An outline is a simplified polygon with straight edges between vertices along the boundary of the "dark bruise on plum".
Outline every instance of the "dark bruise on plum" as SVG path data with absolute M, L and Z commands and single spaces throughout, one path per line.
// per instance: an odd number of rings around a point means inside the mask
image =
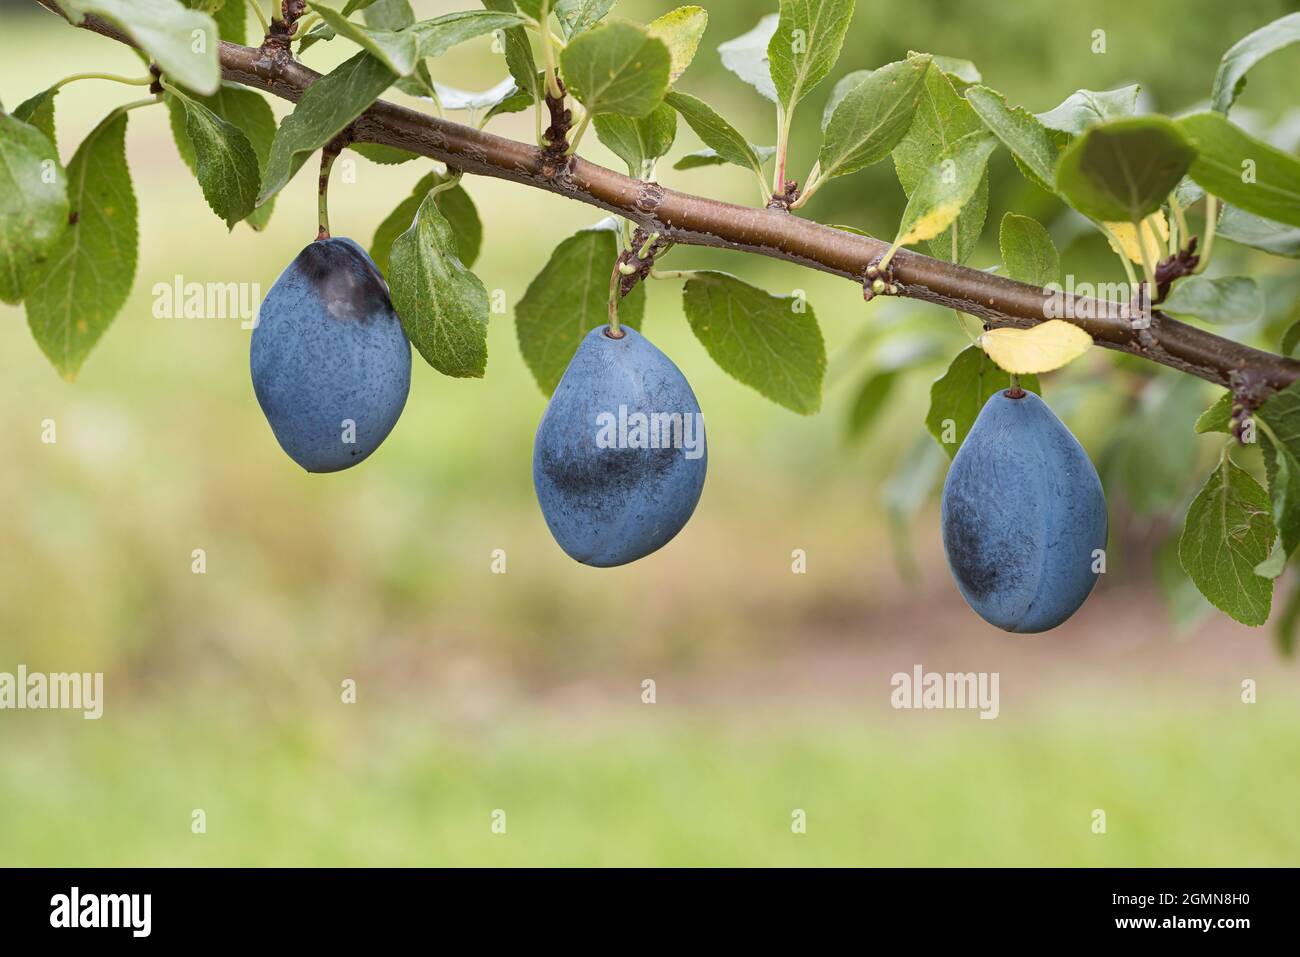
M 262 304 L 250 347 L 250 367 L 256 396 L 279 443 L 290 457 L 309 472 L 335 472 L 359 463 L 375 451 L 398 421 L 408 395 L 411 371 L 411 348 L 390 300 L 385 282 L 368 255 L 350 238 L 330 238 L 310 243 L 278 278 Z
M 349 240 L 318 240 L 305 247 L 294 262 L 320 301 L 327 304 L 327 314 L 336 319 L 352 319 L 366 323 L 383 318 L 393 310 L 387 285 L 376 266 L 366 253 Z

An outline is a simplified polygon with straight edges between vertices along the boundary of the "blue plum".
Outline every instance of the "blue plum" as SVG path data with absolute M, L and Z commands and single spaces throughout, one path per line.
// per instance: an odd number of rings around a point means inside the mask
M 952 463 L 944 485 L 941 510 L 942 536 L 949 566 L 965 600 L 983 619 L 1005 631 L 1027 633 L 1046 631 L 1064 622 L 1080 607 L 1096 583 L 1094 551 L 1106 547 L 1107 517 L 1105 497 L 1095 467 L 1071 432 L 1035 393 L 1004 390 L 989 397 Z
M 577 561 L 600 568 L 624 564 L 650 554 L 669 542 L 689 520 L 701 495 L 707 464 L 702 415 L 690 385 L 671 360 L 635 330 L 623 326 L 621 338 L 610 338 L 604 325 L 586 334 L 556 388 L 537 430 L 533 459 L 534 485 L 544 517 L 560 548 Z
M 327 238 L 309 244 L 277 279 L 263 302 L 251 341 L 250 366 L 256 397 L 280 445 L 291 458 L 309 472 L 333 472 L 358 464 L 376 450 L 397 422 L 408 396 L 411 373 L 411 349 L 380 272 L 365 251 L 350 238 Z

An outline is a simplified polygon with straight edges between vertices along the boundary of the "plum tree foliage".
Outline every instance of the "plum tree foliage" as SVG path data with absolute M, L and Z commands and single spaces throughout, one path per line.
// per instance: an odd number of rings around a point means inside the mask
M 1300 13 L 1264 25 L 1228 49 L 1207 85 L 1209 109 L 1175 117 L 1138 112 L 1138 87 L 1076 92 L 1037 116 L 984 84 L 977 64 L 929 50 L 836 77 L 854 0 L 782 0 L 749 31 L 716 46 L 724 66 L 772 106 L 771 129 L 753 141 L 691 88 L 689 66 L 704 44 L 708 12 L 690 4 L 641 25 L 618 16 L 614 0 L 483 0 L 482 7 L 419 21 L 406 0 L 136 0 L 39 0 L 66 21 L 136 47 L 149 70 L 137 78 L 78 73 L 0 113 L 0 300 L 24 304 L 34 340 L 60 374 L 73 379 L 130 294 L 138 248 L 137 196 L 124 152 L 131 111 L 159 104 L 168 110 L 177 149 L 210 209 L 230 228 L 266 226 L 279 191 L 319 152 L 320 204 L 311 242 L 270 291 L 252 342 L 253 384 L 279 441 L 304 468 L 327 471 L 357 463 L 376 449 L 400 416 L 410 375 L 411 347 L 442 375 L 479 378 L 486 373 L 489 294 L 472 269 L 485 234 L 464 177 L 490 174 L 604 208 L 618 216 L 560 241 L 514 310 L 521 356 L 552 403 L 539 431 L 534 474 L 547 523 L 570 555 L 597 566 L 633 560 L 665 544 L 690 518 L 704 480 L 705 458 L 639 445 L 604 455 L 585 420 L 603 412 L 698 414 L 697 400 L 676 366 L 642 335 L 647 279 L 682 280 L 684 314 L 710 356 L 736 380 L 800 415 L 820 409 L 828 357 L 814 311 L 801 295 L 776 296 L 728 273 L 660 266 L 677 246 L 726 245 L 832 272 L 861 284 L 864 300 L 901 296 L 945 307 L 972 344 L 954 356 L 924 337 L 870 368 L 851 404 L 850 431 L 866 432 L 898 380 L 950 363 L 932 384 L 930 409 L 887 494 L 899 519 L 930 495 L 946 456 L 954 457 L 943 498 L 945 545 L 962 593 L 985 618 L 1013 631 L 1051 627 L 1068 617 L 1092 589 L 1108 519 L 1096 469 L 1038 395 L 1045 376 L 1099 345 L 1116 351 L 1112 373 L 1132 381 L 1141 359 L 1214 383 L 1227 391 L 1197 418 L 1200 395 L 1186 375 L 1155 377 L 1106 445 L 1101 472 L 1133 515 L 1186 511 L 1181 533 L 1162 550 L 1212 606 L 1251 626 L 1269 620 L 1275 585 L 1300 542 L 1300 363 L 1290 358 L 1300 327 L 1265 324 L 1262 284 L 1250 276 L 1205 275 L 1218 239 L 1290 259 L 1300 258 L 1300 160 L 1233 122 L 1231 111 L 1255 64 L 1300 40 Z M 988 223 L 990 157 L 1005 148 L 1023 176 L 1109 240 L 1129 281 L 1093 297 L 1067 276 L 1047 228 L 1009 210 L 997 229 L 1001 259 L 994 269 L 967 266 Z M 330 166 L 342 150 L 419 169 L 368 247 L 330 236 L 327 201 Z M 891 242 L 811 221 L 801 210 L 827 182 L 890 159 L 908 204 Z M 67 83 L 91 77 L 139 86 L 73 149 L 58 149 L 55 106 Z M 686 128 L 703 146 L 680 150 L 674 170 L 726 165 L 761 191 L 757 206 L 728 205 L 660 187 L 655 174 Z M 455 45 L 489 38 L 503 78 L 485 92 L 455 89 L 439 71 L 439 57 Z M 1230 435 L 1199 494 L 1187 486 L 1198 433 Z M 525 111 L 535 115 L 536 143 L 517 143 L 484 130 L 496 116 Z M 324 42 L 352 52 L 340 66 L 319 77 L 300 58 Z M 1205 327 L 1244 325 L 1281 343 L 1267 353 Z M 627 165 L 628 176 L 593 165 L 580 155 L 595 136 Z M 820 111 L 821 143 L 792 141 L 799 109 Z M 1278 616 L 1281 646 L 1289 652 L 1300 613 L 1300 588 Z M 381 101 L 390 87 L 420 99 L 422 113 Z M 297 101 L 277 125 L 265 94 Z M 1261 447 L 1261 469 L 1236 445 Z M 263 35 L 250 36 L 250 8 Z

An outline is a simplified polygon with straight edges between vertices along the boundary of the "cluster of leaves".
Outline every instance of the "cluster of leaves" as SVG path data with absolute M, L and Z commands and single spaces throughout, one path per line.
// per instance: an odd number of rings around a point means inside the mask
M 1160 263 L 1190 252 L 1189 207 L 1205 203 L 1204 255 L 1214 235 L 1277 255 L 1300 257 L 1300 161 L 1235 125 L 1227 116 L 1253 65 L 1300 38 L 1300 13 L 1286 17 L 1243 39 L 1224 55 L 1206 111 L 1175 118 L 1137 112 L 1138 88 L 1077 92 L 1046 113 L 1031 114 L 988 87 L 972 62 L 917 51 L 877 69 L 850 72 L 832 84 L 821 111 L 822 139 L 800 189 L 788 187 L 793 117 L 835 68 L 854 10 L 854 0 L 785 0 L 750 31 L 717 47 L 723 65 L 774 106 L 771 141 L 754 142 L 701 98 L 677 87 L 700 45 L 709 17 L 699 6 L 681 6 L 645 26 L 609 16 L 615 0 L 483 0 L 483 8 L 417 21 L 407 0 L 348 0 L 338 9 L 313 1 L 295 39 L 299 53 L 321 42 L 351 44 L 358 52 L 312 85 L 278 127 L 262 95 L 221 82 L 216 41 L 247 42 L 243 0 L 65 0 L 71 20 L 93 13 L 121 27 L 158 71 L 179 154 L 195 174 L 206 202 L 227 225 L 265 226 L 277 194 L 313 154 L 336 140 L 379 96 L 394 87 L 479 128 L 503 113 L 534 109 L 538 145 L 574 152 L 589 129 L 640 179 L 649 180 L 676 140 L 679 117 L 705 146 L 676 160 L 678 171 L 719 164 L 737 167 L 758 184 L 761 202 L 799 209 L 828 182 L 891 158 L 907 203 L 891 248 L 921 244 L 935 257 L 962 264 L 975 252 L 988 214 L 990 156 L 1004 146 L 1026 178 L 1095 225 L 1111 242 L 1135 288 L 1140 273 L 1153 290 Z M 133 101 L 111 112 L 62 166 L 55 147 L 55 86 L 0 117 L 0 299 L 25 302 L 33 336 L 60 372 L 72 378 L 129 294 L 136 256 L 136 204 L 123 150 L 129 109 L 152 101 Z M 1210 602 L 1244 623 L 1259 624 L 1269 615 L 1273 583 L 1300 540 L 1300 386 L 1274 395 L 1258 412 L 1268 490 L 1225 455 L 1189 509 L 1179 549 L 1180 564 Z M 483 226 L 455 170 L 425 174 L 380 225 L 370 245 L 411 342 L 432 367 L 449 376 L 482 377 L 487 364 L 488 295 L 471 270 L 482 244 Z M 802 415 L 820 408 L 828 357 L 814 311 L 800 296 L 776 296 L 723 272 L 685 270 L 682 303 L 691 328 L 719 367 L 766 397 Z M 544 392 L 553 390 L 583 334 L 605 320 L 618 263 L 671 248 L 634 235 L 631 223 L 608 220 L 561 240 L 515 309 L 521 355 Z M 1017 374 L 1025 387 L 1084 352 L 1091 340 L 1072 324 L 1048 321 L 1029 330 L 994 329 L 973 339 L 932 386 L 927 426 L 947 454 L 955 453 L 985 398 Z M 1251 277 L 1176 276 L 1161 309 L 1217 325 L 1252 322 L 1264 306 Z M 1002 274 L 1041 287 L 1061 282 L 1061 259 L 1046 229 L 1034 219 L 1007 212 L 998 231 Z M 458 43 L 492 34 L 509 75 L 486 91 L 461 91 L 434 81 L 432 62 Z M 901 371 L 931 354 L 928 345 L 873 371 L 853 403 L 852 428 L 866 430 Z M 941 470 L 929 443 L 910 454 L 889 497 L 896 516 L 917 505 Z M 547 143 L 541 123 L 547 94 L 572 97 L 580 117 L 567 143 Z M 645 284 L 634 284 L 618 306 L 622 321 L 638 327 L 645 315 Z M 371 144 L 349 146 L 377 163 L 410 163 L 415 154 Z M 1228 429 L 1231 398 L 1226 396 L 1199 424 L 1198 431 Z M 1287 334 L 1286 350 L 1300 342 L 1299 325 Z
M 1226 52 L 1214 82 L 1210 110 L 1175 118 L 1136 113 L 1139 89 L 1075 92 L 1055 109 L 1034 116 L 978 82 L 977 73 L 945 85 L 928 81 L 911 131 L 927 130 L 926 115 L 940 116 L 950 131 L 944 153 L 929 153 L 957 163 L 951 181 L 959 202 L 984 166 L 985 159 L 972 150 L 963 158 L 951 150 L 952 138 L 990 133 L 1009 150 L 1023 176 L 1096 225 L 1119 254 L 1134 286 L 1140 273 L 1154 289 L 1157 264 L 1189 250 L 1188 209 L 1204 200 L 1207 233 L 1279 256 L 1300 258 L 1300 160 L 1241 129 L 1227 117 L 1251 67 L 1270 54 L 1300 39 L 1300 15 L 1291 15 L 1251 34 Z M 1224 449 L 1217 466 L 1190 505 L 1174 550 L 1176 562 L 1208 602 L 1245 624 L 1260 625 L 1269 619 L 1274 583 L 1300 540 L 1300 489 L 1297 485 L 1300 386 L 1295 385 L 1270 397 L 1253 419 L 1238 405 L 1238 432 L 1249 443 L 1261 435 L 1267 490 Z M 962 352 L 931 388 L 930 431 L 950 456 L 955 453 L 989 392 L 1009 381 L 1005 370 L 1047 372 L 1082 352 L 1054 321 L 1028 330 L 993 330 Z M 1158 472 L 1172 462 L 1193 467 L 1194 444 L 1175 438 L 1180 455 L 1161 457 L 1171 430 L 1186 430 L 1188 404 L 1199 392 L 1156 380 L 1151 402 L 1115 434 L 1104 463 L 1119 471 L 1136 458 L 1146 474 L 1129 477 L 1136 510 L 1147 512 L 1178 507 L 1185 475 Z M 1224 326 L 1254 323 L 1265 314 L 1263 291 L 1252 277 L 1175 277 L 1159 308 L 1169 314 Z M 1046 230 L 1033 220 L 1008 212 L 999 231 L 1002 273 L 1040 287 L 1061 281 L 1059 256 Z M 903 366 L 915 360 L 909 355 L 872 370 L 861 386 L 849 425 L 856 434 L 868 427 Z M 968 247 L 962 221 L 978 236 L 986 210 L 974 191 L 951 230 L 930 248 L 937 257 L 960 261 Z M 928 487 L 942 474 L 919 449 L 900 468 L 899 479 L 907 488 Z M 1196 425 L 1196 432 L 1230 432 L 1234 398 L 1226 393 Z M 1300 600 L 1294 591 L 1278 627 L 1284 649 L 1293 647 Z M 935 206 L 915 217 L 910 203 L 898 236 L 901 244 L 928 237 L 910 232 Z M 1300 341 L 1300 320 L 1282 335 L 1282 352 L 1289 354 Z M 895 148 L 894 157 L 904 189 L 907 151 Z M 902 503 L 914 509 L 925 497 L 914 493 Z

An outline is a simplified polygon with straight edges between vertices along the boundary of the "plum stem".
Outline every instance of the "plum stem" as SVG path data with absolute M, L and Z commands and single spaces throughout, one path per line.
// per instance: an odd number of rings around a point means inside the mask
M 335 160 L 346 144 L 345 134 L 341 134 L 322 148 L 318 186 L 318 241 L 330 238 L 328 207 L 328 194 L 330 173 Z
M 743 206 L 643 182 L 563 152 L 543 149 L 377 100 L 351 123 L 352 140 L 401 148 L 475 174 L 546 191 L 623 216 L 680 245 L 719 247 L 794 263 L 861 284 L 864 271 L 890 248 L 891 243 L 773 210 Z M 1157 313 L 1148 329 L 1135 330 L 1128 303 L 1065 293 L 1061 305 L 1067 320 L 1090 334 L 1097 344 L 1231 388 L 1245 390 L 1258 402 L 1300 379 L 1300 360 L 1272 353 Z M 1044 288 L 898 248 L 890 261 L 899 280 L 898 295 L 960 311 L 990 326 L 1033 326 L 1052 318 Z M 224 80 L 295 102 L 321 75 L 285 54 L 274 33 L 260 48 L 223 42 L 218 52 Z M 125 32 L 104 18 L 88 13 L 77 26 L 129 45 L 135 44 Z M 59 0 L 37 0 L 41 5 L 68 18 Z M 285 6 L 302 7 L 302 0 L 285 0 Z M 1197 264 L 1203 272 L 1207 256 Z
M 618 339 L 623 337 L 624 333 L 620 330 L 618 314 L 618 299 L 620 298 L 622 273 L 619 267 L 621 263 L 620 259 L 616 258 L 610 281 L 608 311 L 608 323 L 609 327 L 606 335 L 611 338 Z
M 546 86 L 549 97 L 562 101 L 564 93 L 557 77 L 557 67 L 554 48 L 555 39 L 551 33 L 548 24 L 551 7 L 549 0 L 544 0 L 541 6 L 539 19 L 541 46 L 542 46 Z
M 260 0 L 245 0 L 251 6 L 264 35 L 269 31 L 269 23 L 265 14 L 262 10 Z
M 59 89 L 67 84 L 78 81 L 95 79 L 118 82 L 125 85 L 140 86 L 147 86 L 154 82 L 154 78 L 151 74 L 140 78 L 134 78 L 115 74 L 92 72 L 72 74 L 54 83 L 50 89 Z
M 1195 269 L 1196 274 L 1203 272 L 1209 264 L 1212 253 L 1219 211 L 1217 197 L 1208 193 L 1206 198 L 1204 239 L 1202 244 L 1200 258 Z

